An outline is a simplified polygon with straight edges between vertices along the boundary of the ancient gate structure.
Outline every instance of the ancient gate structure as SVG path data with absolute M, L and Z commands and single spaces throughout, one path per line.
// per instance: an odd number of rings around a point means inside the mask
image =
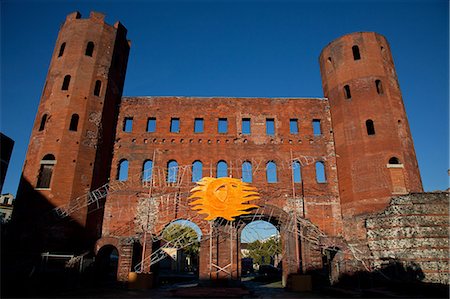
M 280 229 L 283 246 L 283 275 L 322 267 L 322 253 L 331 248 L 343 250 L 340 258 L 355 261 L 358 267 L 369 269 L 364 258 L 369 256 L 363 215 L 385 209 L 393 195 L 423 191 L 409 127 L 388 43 L 383 36 L 372 32 L 353 33 L 336 39 L 325 47 L 319 58 L 325 98 L 159 97 L 122 97 L 122 93 L 130 45 L 125 27 L 118 22 L 113 26 L 106 24 L 103 15 L 94 12 L 85 20 L 76 12 L 69 15 L 60 30 L 33 130 L 16 202 L 15 222 L 24 239 L 34 239 L 27 244 L 40 244 L 33 251 L 72 250 L 80 251 L 94 248 L 97 253 L 105 245 L 119 252 L 118 280 L 125 280 L 130 270 L 147 271 L 162 257 L 162 251 L 152 245 L 160 240 L 162 229 L 175 220 L 188 219 L 198 225 L 202 232 L 200 270 L 200 279 L 235 279 L 239 277 L 239 235 L 244 225 L 256 219 L 268 220 Z M 261 198 L 253 203 L 259 206 L 233 221 L 207 221 L 189 207 L 189 192 L 201 177 L 231 177 L 250 183 L 258 189 Z M 37 208 L 47 211 L 52 210 L 62 222 L 53 219 L 51 225 L 41 223 L 50 221 L 36 213 Z M 140 244 L 143 259 L 134 258 L 136 244 Z M 36 223 L 33 233 L 22 223 Z

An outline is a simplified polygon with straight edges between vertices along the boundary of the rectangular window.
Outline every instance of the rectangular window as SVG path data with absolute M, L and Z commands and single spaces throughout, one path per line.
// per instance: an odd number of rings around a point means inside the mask
M 218 133 L 227 133 L 228 131 L 228 123 L 227 118 L 219 118 L 218 123 Z
M 194 125 L 194 133 L 203 133 L 204 131 L 204 122 L 203 118 L 195 118 Z
M 251 125 L 250 118 L 243 118 L 242 121 L 242 134 L 251 134 Z
M 147 132 L 155 132 L 156 130 L 156 118 L 152 117 L 150 118 L 148 118 L 147 125 Z
M 123 131 L 126 132 L 130 132 L 132 131 L 133 119 L 132 117 L 126 117 L 124 120 Z
M 180 122 L 179 118 L 173 118 L 171 119 L 170 132 L 176 133 L 179 133 L 180 131 Z
M 290 119 L 290 133 L 293 134 L 298 134 L 298 119 Z
M 314 136 L 320 136 L 322 134 L 321 131 L 321 125 L 320 120 L 316 119 L 314 119 L 313 122 L 313 132 Z
M 272 118 L 267 118 L 266 121 L 266 134 L 269 135 L 274 135 L 275 133 L 274 119 Z

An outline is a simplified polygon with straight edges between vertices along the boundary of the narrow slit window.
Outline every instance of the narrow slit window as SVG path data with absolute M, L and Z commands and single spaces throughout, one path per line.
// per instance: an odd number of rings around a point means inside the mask
M 216 176 L 218 178 L 224 177 L 228 177 L 228 167 L 226 162 L 222 160 L 217 163 L 217 167 Z
M 194 123 L 194 133 L 203 133 L 204 131 L 204 122 L 203 118 L 195 118 Z
M 319 183 L 325 183 L 326 181 L 325 167 L 324 162 L 320 161 L 319 161 L 315 163 L 316 175 L 316 181 Z
M 252 166 L 250 162 L 249 161 L 245 161 L 242 165 L 242 181 L 248 183 L 252 183 Z
M 227 133 L 228 131 L 228 122 L 227 118 L 219 118 L 218 121 L 218 133 Z
M 266 178 L 268 183 L 276 183 L 277 181 L 277 170 L 276 163 L 272 161 L 269 161 L 266 165 Z
M 96 96 L 100 96 L 102 82 L 99 80 L 97 80 L 95 84 L 94 91 L 94 95 Z
M 156 131 L 156 118 L 152 117 L 151 117 L 147 119 L 147 132 L 152 132 L 152 133 Z
M 369 135 L 375 135 L 374 121 L 370 120 L 370 119 L 366 121 L 366 127 L 368 136 Z
M 122 159 L 119 163 L 118 167 L 117 178 L 120 181 L 126 181 L 128 178 L 128 172 L 129 164 L 128 160 L 124 159 Z
M 180 131 L 180 119 L 178 118 L 172 118 L 171 121 L 170 128 L 170 132 L 175 133 L 179 133 Z
M 243 118 L 242 121 L 242 134 L 251 134 L 251 122 L 250 118 Z
M 43 131 L 45 128 L 45 127 L 47 120 L 47 116 L 48 118 L 47 114 L 44 114 L 41 119 L 40 125 L 39 127 L 39 131 Z
M 72 131 L 77 131 L 79 119 L 79 115 L 77 114 L 73 114 L 71 118 L 70 124 L 69 126 L 69 130 Z
M 377 93 L 381 95 L 383 94 L 383 89 L 381 80 L 377 80 L 375 81 L 376 89 Z
M 88 41 L 86 48 L 85 55 L 88 56 L 92 57 L 94 49 L 94 44 L 91 40 L 89 43 Z
M 60 89 L 64 90 L 68 90 L 69 88 L 71 77 L 70 75 L 66 75 L 64 78 L 62 86 L 62 88 Z
M 59 50 L 58 57 L 61 57 L 64 53 L 65 48 L 66 44 L 65 42 L 63 43 L 62 43 Z
M 167 182 L 170 183 L 175 183 L 177 182 L 178 170 L 178 163 L 174 160 L 172 160 L 168 162 L 167 167 Z
M 197 160 L 198 161 L 194 161 L 192 165 L 192 182 L 198 182 L 203 176 L 202 162 Z
M 290 133 L 293 134 L 297 134 L 299 133 L 298 126 L 298 119 L 290 119 Z
M 314 119 L 312 123 L 313 125 L 313 135 L 316 136 L 320 136 L 322 134 L 321 129 L 321 121 L 318 119 Z
M 133 120 L 133 118 L 131 117 L 126 117 L 124 120 L 123 128 L 123 132 L 132 132 Z
M 354 60 L 359 60 L 361 59 L 359 47 L 356 45 L 355 44 L 352 48 L 353 56 Z
M 351 94 L 349 85 L 345 85 L 344 88 L 344 95 L 345 99 L 349 99 L 351 98 Z
M 37 181 L 36 188 L 50 188 L 50 185 L 54 166 L 56 163 L 55 157 L 51 154 L 46 154 L 42 159 L 40 163 L 40 168 Z
M 275 128 L 274 119 L 272 118 L 267 118 L 266 121 L 266 134 L 269 135 L 274 135 L 275 133 Z
M 150 182 L 152 178 L 152 174 L 153 162 L 152 160 L 146 160 L 143 165 L 142 180 L 144 182 Z
M 301 181 L 301 166 L 299 161 L 293 161 L 292 166 L 293 179 L 294 183 L 300 183 Z

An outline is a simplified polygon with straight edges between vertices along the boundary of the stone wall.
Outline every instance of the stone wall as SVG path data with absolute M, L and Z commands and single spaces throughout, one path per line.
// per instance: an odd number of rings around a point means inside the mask
M 447 192 L 437 192 L 435 193 L 416 193 L 392 198 L 389 206 L 384 211 L 369 217 L 366 221 L 368 246 L 372 254 L 375 268 L 386 266 L 391 262 L 400 262 L 404 268 L 420 273 L 417 278 L 424 282 L 443 283 L 449 284 L 449 197 Z

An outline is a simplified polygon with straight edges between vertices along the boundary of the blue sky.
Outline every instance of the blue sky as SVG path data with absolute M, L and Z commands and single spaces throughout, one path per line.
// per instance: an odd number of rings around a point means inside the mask
M 447 0 L 384 1 L 161 1 L 2 1 L 1 6 L 1 98 L 0 130 L 16 141 L 3 192 L 16 193 L 31 131 L 58 31 L 67 14 L 77 10 L 86 18 L 91 10 L 105 12 L 107 22 L 111 24 L 118 20 L 126 26 L 132 43 L 124 92 L 125 96 L 146 95 L 300 97 L 323 97 L 318 61 L 319 52 L 331 41 L 345 34 L 360 31 L 375 31 L 386 36 L 390 43 L 412 133 L 425 190 L 446 189 L 448 185 L 449 89 L 449 8 Z

